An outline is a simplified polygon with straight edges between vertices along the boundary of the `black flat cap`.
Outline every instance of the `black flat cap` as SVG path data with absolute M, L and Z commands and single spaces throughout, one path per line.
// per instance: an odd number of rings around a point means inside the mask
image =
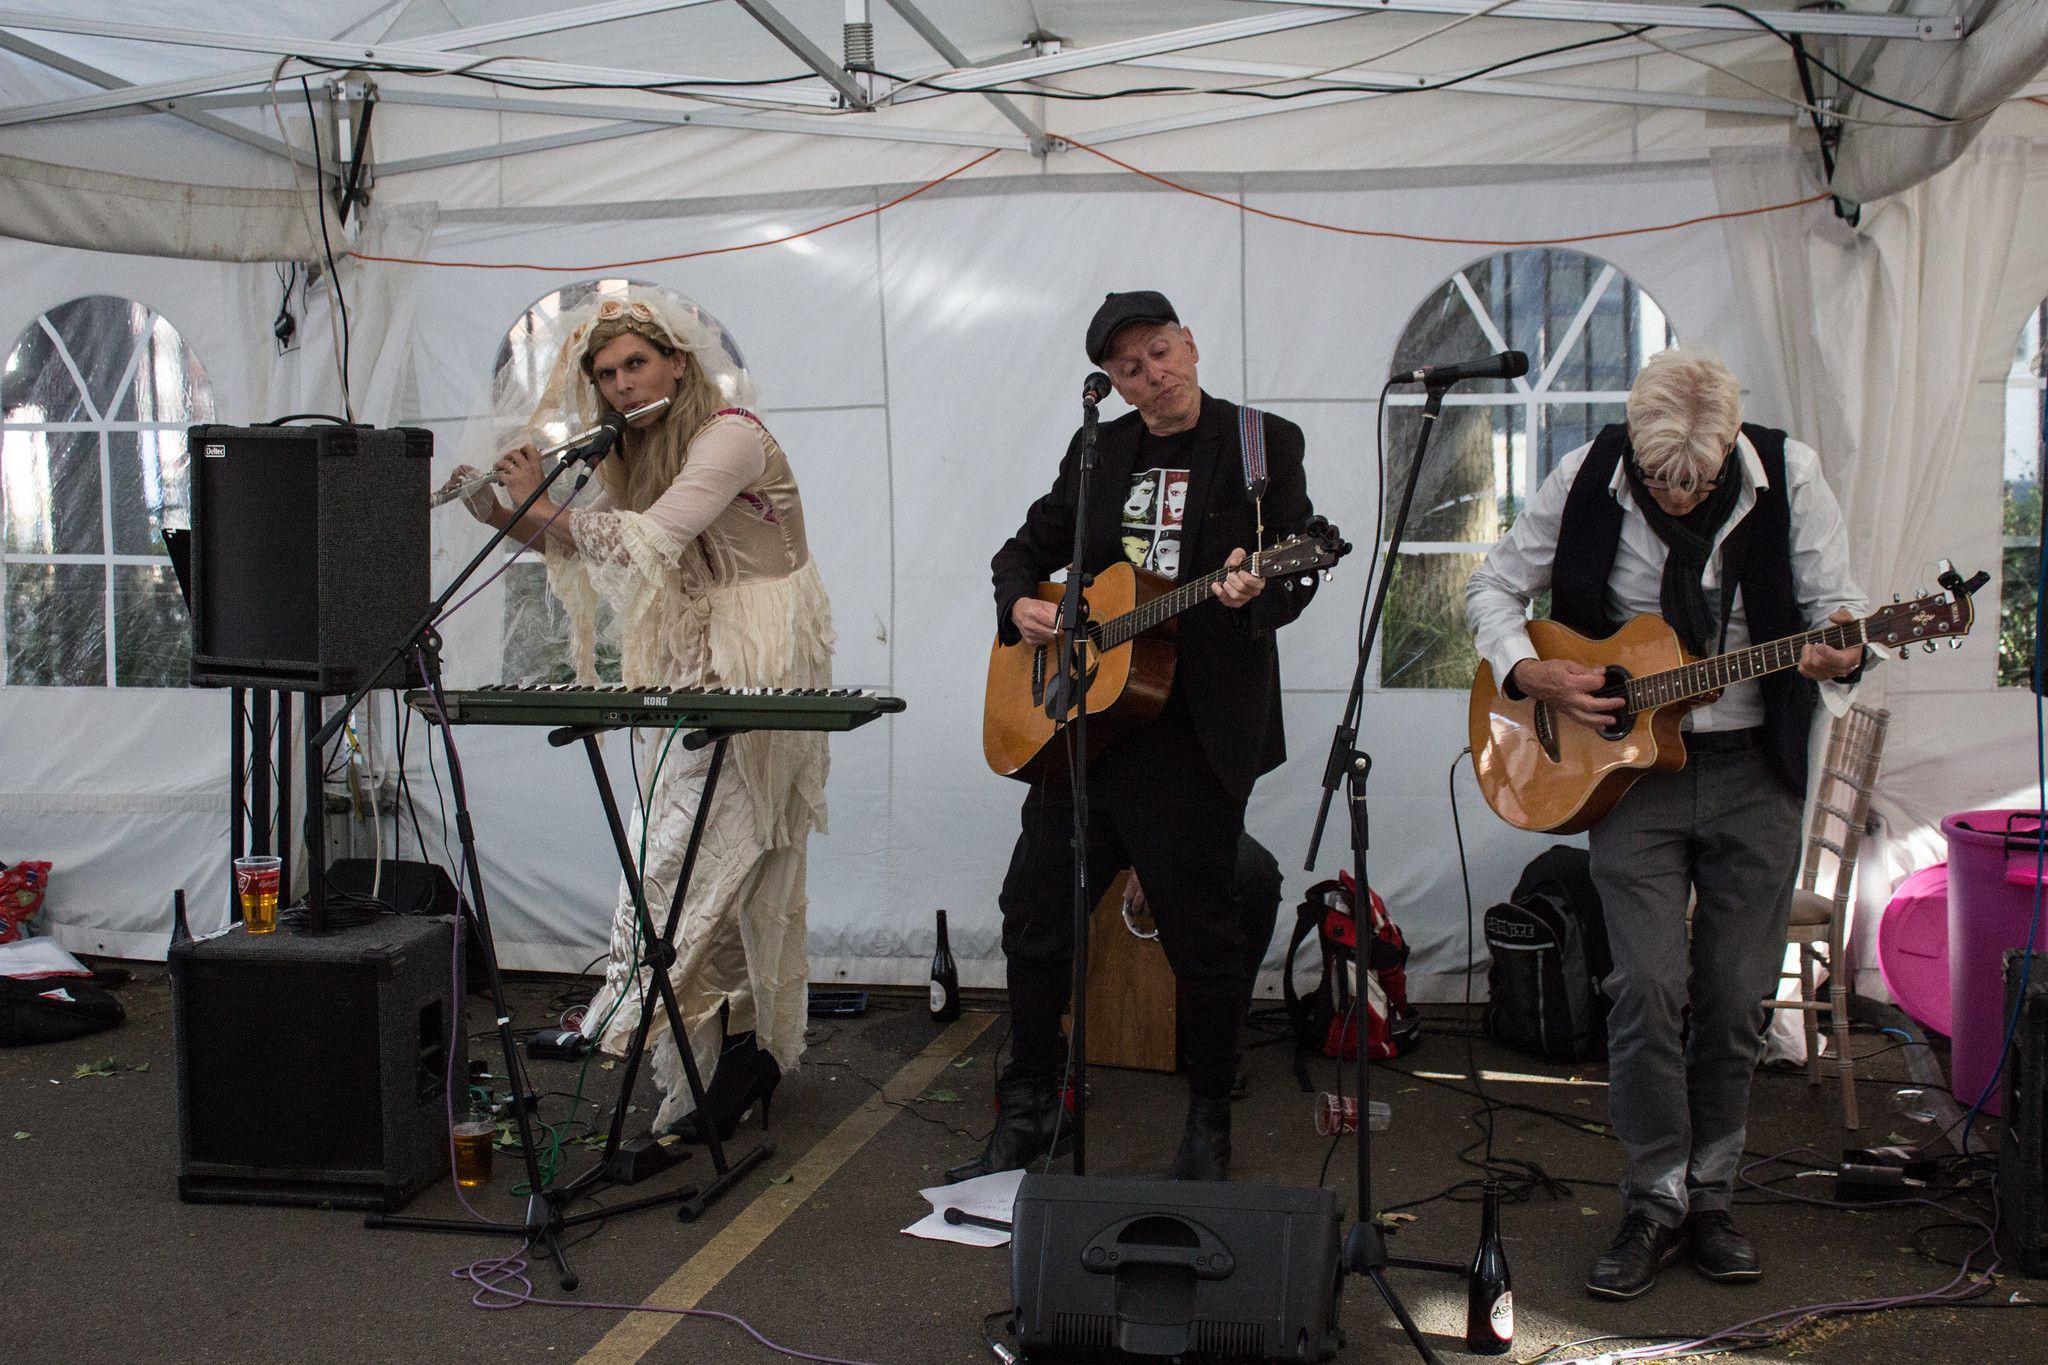
M 1090 361 L 1098 365 L 1103 363 L 1117 332 L 1126 326 L 1137 323 L 1158 324 L 1179 324 L 1178 316 L 1169 301 L 1158 291 L 1109 292 L 1092 319 L 1086 332 L 1086 352 Z

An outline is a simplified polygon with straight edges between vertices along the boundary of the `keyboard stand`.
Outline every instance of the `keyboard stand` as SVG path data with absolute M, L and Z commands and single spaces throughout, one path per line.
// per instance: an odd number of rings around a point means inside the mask
M 606 1144 L 599 1164 L 568 1187 L 572 1194 L 600 1180 L 623 1184 L 645 1172 L 645 1151 L 621 1154 L 625 1115 L 650 1032 L 657 993 L 674 1037 L 711 1157 L 714 1179 L 700 1191 L 695 1186 L 603 1210 L 607 1214 L 672 1202 L 678 1203 L 678 1221 L 694 1222 L 709 1205 L 774 1153 L 773 1144 L 763 1142 L 730 1161 L 705 1103 L 705 1090 L 668 973 L 676 958 L 673 942 L 731 737 L 747 732 L 741 728 L 686 732 L 680 739 L 686 749 L 714 746 L 693 824 L 661 933 L 656 936 L 633 851 L 604 765 L 598 738 L 609 726 L 570 726 L 549 732 L 548 742 L 558 747 L 582 741 L 597 785 L 624 878 L 632 896 L 641 951 L 633 970 L 647 969 L 653 990 L 642 988 L 640 1016 L 625 1057 Z

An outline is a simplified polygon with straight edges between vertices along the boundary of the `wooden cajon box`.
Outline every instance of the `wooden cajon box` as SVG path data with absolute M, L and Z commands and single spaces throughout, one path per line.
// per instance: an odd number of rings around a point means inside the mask
M 1177 980 L 1157 939 L 1140 938 L 1130 931 L 1121 912 L 1129 871 L 1115 877 L 1091 916 L 1088 960 L 1086 1044 L 1089 1064 L 1171 1073 L 1178 1069 L 1177 1026 Z M 1149 917 L 1138 922 L 1149 932 Z

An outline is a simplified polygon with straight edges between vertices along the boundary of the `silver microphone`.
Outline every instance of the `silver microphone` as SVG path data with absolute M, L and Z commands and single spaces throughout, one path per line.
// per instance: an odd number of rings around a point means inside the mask
M 437 507 L 459 499 L 465 499 L 480 489 L 499 483 L 498 476 L 494 470 L 436 491 L 431 496 L 430 507 Z M 585 444 L 607 434 L 609 428 L 602 424 L 576 434 L 539 452 L 544 459 Z M 661 398 L 622 413 L 624 420 L 629 425 L 641 417 L 662 412 L 672 403 L 670 398 Z

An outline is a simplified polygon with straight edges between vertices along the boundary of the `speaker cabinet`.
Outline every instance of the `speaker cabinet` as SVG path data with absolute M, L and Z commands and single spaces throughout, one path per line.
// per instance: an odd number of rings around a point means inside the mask
M 2048 1279 L 2048 953 L 2028 954 L 2014 950 L 2005 955 L 2005 1018 L 2016 1018 L 2011 1049 L 2001 1075 L 2003 1094 L 1999 1148 L 1999 1230 L 2013 1263 L 2027 1276 Z
M 194 685 L 257 687 L 340 695 L 361 686 L 430 603 L 428 514 L 432 436 L 424 430 L 335 426 L 237 428 L 203 424 L 187 430 L 192 464 L 191 606 L 193 646 L 190 680 Z M 394 666 L 385 685 L 402 685 L 404 675 Z
M 176 944 L 170 950 L 179 1123 L 178 1194 L 187 1201 L 323 1205 L 393 1211 L 447 1171 L 447 1086 L 451 1047 L 458 1084 L 468 1073 L 459 999 L 451 991 L 452 926 L 447 919 L 385 915 L 370 923 L 311 938 L 287 929 L 251 937 L 239 924 L 223 935 Z
M 1016 1337 L 1027 1359 L 1118 1361 L 1159 1357 L 1301 1362 L 1329 1360 L 1344 1343 L 1336 1321 L 1340 1290 L 1340 1216 L 1333 1193 L 1320 1189 L 1027 1174 L 1021 1182 L 1013 1210 L 1012 1270 Z

